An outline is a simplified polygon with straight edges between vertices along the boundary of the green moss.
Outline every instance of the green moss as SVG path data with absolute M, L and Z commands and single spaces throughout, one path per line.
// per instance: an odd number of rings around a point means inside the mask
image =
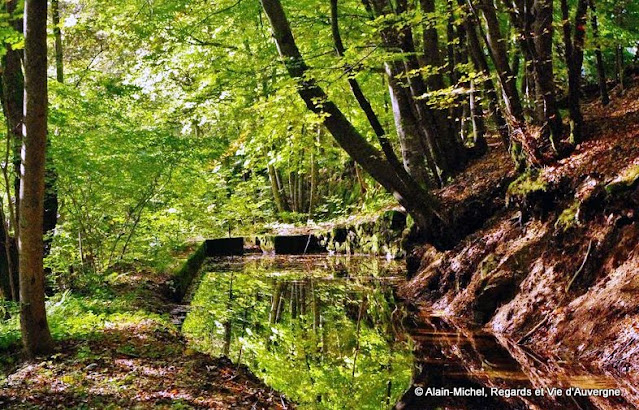
M 522 174 L 514 181 L 509 186 L 507 192 L 507 198 L 526 198 L 531 194 L 537 192 L 546 192 L 549 183 L 542 178 L 537 170 L 528 170 Z
M 499 265 L 500 257 L 494 254 L 490 254 L 484 258 L 480 263 L 479 270 L 482 278 L 486 277 L 496 269 Z
M 565 230 L 569 229 L 569 228 L 578 224 L 578 218 L 577 218 L 580 206 L 580 201 L 575 201 L 571 206 L 563 210 L 563 211 L 558 218 L 555 224 L 555 228 Z
M 206 257 L 206 248 L 205 243 L 202 243 L 197 250 L 193 253 L 179 270 L 172 276 L 170 287 L 171 285 L 175 300 L 181 300 L 184 296 L 190 284 L 195 276 L 199 271 Z
M 639 165 L 635 165 L 628 168 L 618 176 L 615 180 L 608 184 L 605 188 L 608 194 L 613 194 L 630 189 L 639 183 Z

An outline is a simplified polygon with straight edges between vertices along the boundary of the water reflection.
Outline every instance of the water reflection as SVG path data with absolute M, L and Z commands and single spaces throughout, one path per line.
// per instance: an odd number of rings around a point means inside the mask
M 405 312 L 395 301 L 392 285 L 401 280 L 402 265 L 374 258 L 309 257 L 252 257 L 217 259 L 208 264 L 201 282 L 192 298 L 192 308 L 183 325 L 183 331 L 196 348 L 215 355 L 225 355 L 235 361 L 244 363 L 270 386 L 283 393 L 303 408 L 360 409 L 390 408 L 409 386 L 412 372 L 412 343 L 401 326 Z
M 603 375 L 593 375 L 588 373 L 579 365 L 563 363 L 561 369 L 554 368 L 525 347 L 506 339 L 499 339 L 492 334 L 479 330 L 470 330 L 462 325 L 455 325 L 452 320 L 434 312 L 424 311 L 410 314 L 409 332 L 415 343 L 415 356 L 413 382 L 396 405 L 396 409 L 481 409 L 629 409 L 636 408 L 622 397 L 588 397 L 564 394 L 571 388 L 582 388 L 615 389 L 619 387 L 614 380 Z M 456 388 L 466 388 L 465 395 L 454 394 Z M 415 395 L 415 389 L 423 389 L 422 395 Z M 535 389 L 542 389 L 540 394 L 536 394 Z
M 523 346 L 482 331 L 473 330 L 435 312 L 409 311 L 395 300 L 394 289 L 403 279 L 403 266 L 398 263 L 367 257 L 304 256 L 282 257 L 250 256 L 252 257 L 212 259 L 206 266 L 200 283 L 192 297 L 192 306 L 182 329 L 194 348 L 216 355 L 224 355 L 247 366 L 268 384 L 288 397 L 301 408 L 334 409 L 451 409 L 628 409 L 636 408 L 622 397 L 599 397 L 559 396 L 551 393 L 552 388 L 617 388 L 615 381 L 604 376 L 592 376 L 580 364 L 548 363 Z M 535 389 L 547 389 L 543 395 L 521 394 Z M 491 394 L 490 388 L 501 388 L 502 395 Z M 455 394 L 454 388 L 464 388 L 467 395 Z M 422 395 L 414 394 L 417 388 L 421 389 Z

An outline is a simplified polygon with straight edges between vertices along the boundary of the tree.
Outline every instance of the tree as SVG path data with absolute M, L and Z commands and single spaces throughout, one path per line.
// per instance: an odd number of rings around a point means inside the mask
M 19 289 L 16 237 L 19 231 L 18 217 L 20 193 L 20 145 L 22 140 L 23 130 L 22 124 L 23 118 L 24 82 L 22 70 L 22 51 L 16 47 L 17 39 L 5 44 L 6 52 L 2 59 L 2 90 L 0 96 L 7 129 L 5 159 L 2 167 L 3 181 L 5 186 L 9 219 L 8 223 L 3 222 L 3 233 L 0 237 L 3 243 L 4 251 L 0 255 L 2 265 L 7 267 L 6 275 L 12 291 L 8 293 L 14 301 L 18 301 Z M 8 15 L 11 27 L 16 34 L 21 32 L 23 26 L 22 11 L 17 9 L 17 0 L 9 0 L 4 5 L 4 10 Z M 9 168 L 12 162 L 14 173 L 12 181 Z M 11 201 L 11 187 L 14 191 L 15 203 Z M 11 227 L 15 236 L 11 236 Z
M 60 23 L 59 0 L 51 0 L 51 9 L 53 28 L 54 38 L 55 52 L 56 74 L 56 78 L 59 83 L 64 83 L 63 55 L 62 34 Z
M 573 30 L 570 20 L 569 4 L 567 0 L 561 0 L 561 11 L 563 23 L 563 36 L 565 51 L 565 59 L 568 72 L 568 93 L 572 139 L 574 143 L 579 143 L 582 138 L 582 128 L 583 118 L 580 107 L 581 77 L 581 72 L 583 64 L 587 3 L 587 0 L 579 0 L 575 15 L 575 31 L 573 40 Z
M 309 69 L 296 44 L 287 18 L 279 0 L 262 0 L 261 3 L 270 23 L 277 48 L 290 76 L 297 82 L 298 92 L 300 96 L 310 110 L 324 119 L 324 124 L 339 145 L 378 182 L 395 197 L 398 201 L 413 217 L 418 227 L 426 228 L 437 214 L 437 201 L 432 195 L 417 185 L 402 178 L 379 150 L 370 144 L 366 140 L 333 102 L 329 100 L 325 92 L 309 74 Z
M 46 156 L 48 95 L 47 80 L 47 3 L 42 0 L 25 0 L 25 22 L 24 26 L 25 44 L 24 70 L 25 74 L 25 99 L 24 114 L 25 135 L 22 147 L 22 161 L 23 175 L 21 180 L 20 221 L 20 232 L 18 241 L 20 280 L 20 319 L 23 344 L 28 355 L 33 356 L 50 352 L 54 346 L 47 322 L 45 305 L 43 255 L 43 223 L 45 184 L 45 160 Z

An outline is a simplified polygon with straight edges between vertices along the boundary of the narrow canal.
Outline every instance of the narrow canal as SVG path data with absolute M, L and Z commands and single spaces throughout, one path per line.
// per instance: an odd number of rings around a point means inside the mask
M 185 335 L 195 349 L 217 356 L 224 355 L 247 366 L 257 376 L 295 402 L 300 409 L 381 409 L 394 407 L 404 409 L 573 409 L 626 408 L 621 397 L 586 397 L 572 394 L 559 396 L 554 388 L 567 392 L 571 388 L 618 388 L 612 380 L 583 373 L 578 366 L 567 366 L 568 371 L 559 372 L 549 368 L 531 352 L 511 341 L 500 339 L 489 333 L 471 330 L 436 312 L 423 311 L 402 304 L 395 296 L 395 289 L 404 279 L 403 263 L 370 257 L 313 256 L 256 256 L 213 258 L 205 263 L 199 282 L 190 296 L 191 307 L 182 328 Z

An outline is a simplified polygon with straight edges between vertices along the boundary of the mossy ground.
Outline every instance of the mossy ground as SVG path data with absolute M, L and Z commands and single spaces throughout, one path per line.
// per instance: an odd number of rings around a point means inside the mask
M 285 399 L 264 385 L 244 367 L 235 365 L 225 358 L 213 358 L 189 349 L 177 328 L 172 322 L 170 312 L 175 306 L 167 299 L 165 286 L 168 276 L 147 271 L 131 269 L 115 273 L 104 280 L 101 286 L 82 296 L 69 292 L 57 295 L 48 300 L 49 319 L 57 347 L 54 354 L 31 361 L 23 361 L 19 347 L 18 321 L 15 317 L 3 323 L 0 335 L 0 408 L 76 408 L 80 409 L 185 408 L 280 408 L 287 406 Z

